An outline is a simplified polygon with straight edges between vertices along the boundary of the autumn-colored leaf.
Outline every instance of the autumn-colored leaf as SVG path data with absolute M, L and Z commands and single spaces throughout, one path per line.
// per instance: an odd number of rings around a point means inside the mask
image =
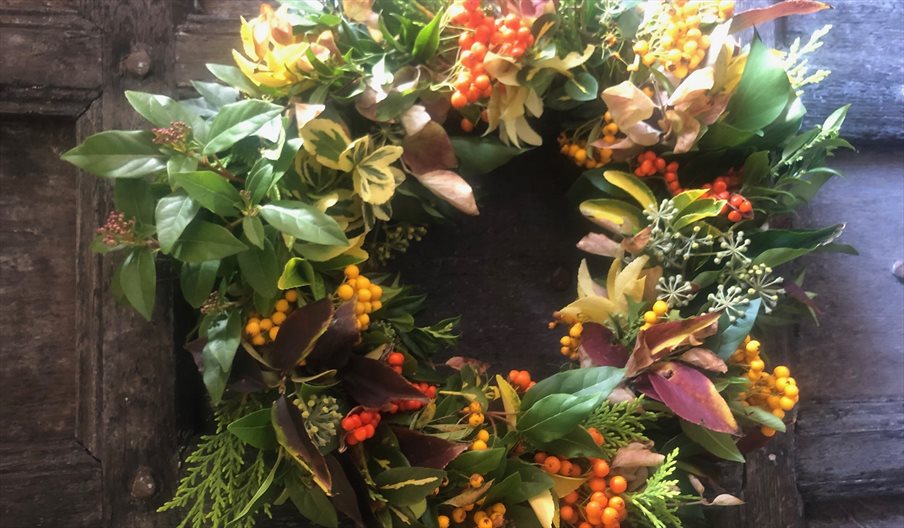
M 651 451 L 650 446 L 639 442 L 632 442 L 617 451 L 610 464 L 611 468 L 623 468 L 652 467 L 661 465 L 665 459 L 664 455 Z
M 707 370 L 723 373 L 727 373 L 727 366 L 724 361 L 710 350 L 699 347 L 695 347 L 681 354 L 678 358 L 682 361 L 698 367 Z
M 465 366 L 469 367 L 479 374 L 487 372 L 490 366 L 488 363 L 472 358 L 460 356 L 454 356 L 445 361 L 445 365 L 456 370 L 460 370 Z
M 730 409 L 709 378 L 694 368 L 677 362 L 664 362 L 657 365 L 644 375 L 651 385 L 653 393 L 649 395 L 662 402 L 679 416 L 689 422 L 714 431 L 733 434 L 739 434 L 738 426 Z
M 810 0 L 786 0 L 763 8 L 752 9 L 738 14 L 733 17 L 730 29 L 730 32 L 735 33 L 754 26 L 760 25 L 778 18 L 793 15 L 811 14 L 826 9 L 831 9 L 830 5 L 822 2 Z
M 423 434 L 405 427 L 393 427 L 393 431 L 399 443 L 400 448 L 411 465 L 437 469 L 443 469 L 460 454 L 468 449 L 468 443 L 455 443 L 435 436 Z
M 716 312 L 677 321 L 673 321 L 657 324 L 639 331 L 634 349 L 626 365 L 626 376 L 632 377 L 655 362 L 664 358 L 681 346 L 696 346 L 701 344 L 703 339 L 712 335 L 717 331 L 720 313 Z
M 418 181 L 434 194 L 465 214 L 475 216 L 479 214 L 471 186 L 457 173 L 447 170 L 436 170 L 415 176 Z
M 317 341 L 327 329 L 333 316 L 333 307 L 330 300 L 326 298 L 307 305 L 293 312 L 282 324 L 273 345 L 271 362 L 274 367 L 283 370 L 289 370 L 308 355 L 314 348 Z
M 413 135 L 408 136 L 403 140 L 402 147 L 404 151 L 402 158 L 404 162 L 414 175 L 421 175 L 433 171 L 450 169 L 458 166 L 458 161 L 451 141 L 446 131 L 440 124 L 431 121 L 422 127 L 420 131 Z
M 355 302 L 345 302 L 336 309 L 327 329 L 317 341 L 312 352 L 307 356 L 307 363 L 315 370 L 337 369 L 343 367 L 350 356 L 351 350 L 359 337 L 354 310 Z
M 293 459 L 313 475 L 314 481 L 325 493 L 329 494 L 332 487 L 331 473 L 323 456 L 313 444 L 304 426 L 304 420 L 298 407 L 288 401 L 285 396 L 281 396 L 272 404 L 271 415 L 278 442 Z
M 608 257 L 614 257 L 617 253 L 619 248 L 619 244 L 604 234 L 594 233 L 587 233 L 576 245 L 577 248 L 591 254 Z
M 381 408 L 391 402 L 403 399 L 407 400 L 430 401 L 426 396 L 384 362 L 356 355 L 352 355 L 341 373 L 345 388 L 349 395 L 358 403 L 366 407 Z
M 624 367 L 628 359 L 628 350 L 619 343 L 615 342 L 614 335 L 611 330 L 603 325 L 595 323 L 584 323 L 582 332 L 580 350 L 590 361 L 593 366 L 605 366 Z

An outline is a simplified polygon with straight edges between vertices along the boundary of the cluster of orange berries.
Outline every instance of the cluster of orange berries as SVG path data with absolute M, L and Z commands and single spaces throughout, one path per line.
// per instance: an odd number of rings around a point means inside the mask
M 526 391 L 535 385 L 537 383 L 533 381 L 532 382 L 530 372 L 526 370 L 511 370 L 508 374 L 508 381 L 515 389 L 522 392 Z
M 353 264 L 344 268 L 345 282 L 338 287 L 337 296 L 343 301 L 349 301 L 356 297 L 355 313 L 356 317 L 356 326 L 359 331 L 366 330 L 370 323 L 370 314 L 378 310 L 383 306 L 381 300 L 383 292 L 380 286 L 371 282 L 368 278 L 361 274 L 359 268 Z
M 581 344 L 581 338 L 583 331 L 583 326 L 581 322 L 576 322 L 569 327 L 568 334 L 560 338 L 560 353 L 564 356 L 571 360 L 576 361 L 579 359 L 579 348 Z
M 245 337 L 255 346 L 262 346 L 275 341 L 281 325 L 285 321 L 297 302 L 299 297 L 297 290 L 288 290 L 284 293 L 284 297 L 276 302 L 274 306 L 274 311 L 269 317 L 261 318 L 259 314 L 253 313 L 249 318 L 244 328 Z
M 664 178 L 668 190 L 674 195 L 680 194 L 683 190 L 680 185 L 677 173 L 679 165 L 676 161 L 668 162 L 651 150 L 648 150 L 643 152 L 636 157 L 636 168 L 633 170 L 635 175 L 642 178 L 660 175 Z
M 643 313 L 644 322 L 642 330 L 666 320 L 669 310 L 669 306 L 664 300 L 657 300 L 653 305 L 651 309 Z
M 710 37 L 702 33 L 700 27 L 703 20 L 716 18 L 720 21 L 726 20 L 732 16 L 734 8 L 734 0 L 723 0 L 716 2 L 711 0 L 701 1 L 674 0 L 664 14 L 667 18 L 661 35 L 651 40 L 638 40 L 633 47 L 634 53 L 645 66 L 651 66 L 657 63 L 662 65 L 678 79 L 683 79 L 703 62 L 710 44 Z
M 452 22 L 465 28 L 459 37 L 459 63 L 463 66 L 455 83 L 455 91 L 452 96 L 451 103 L 454 108 L 459 109 L 491 95 L 493 90 L 492 80 L 485 68 L 484 60 L 488 51 L 517 58 L 521 57 L 533 43 L 534 39 L 528 22 L 522 18 L 512 14 L 497 19 L 484 13 L 480 6 L 480 0 L 465 0 L 457 2 L 450 10 Z M 468 126 L 463 123 L 463 129 Z
M 462 409 L 462 413 L 466 416 L 469 425 L 475 428 L 481 426 L 485 420 L 485 416 L 480 402 L 476 401 L 469 402 L 471 403 Z
M 393 414 L 400 412 L 416 411 L 424 407 L 425 403 L 420 400 L 408 399 L 410 400 L 398 400 L 389 404 L 386 410 L 388 413 Z M 412 385 L 418 389 L 425 396 L 432 399 L 436 397 L 436 386 L 432 386 L 425 382 L 413 382 Z
M 739 177 L 731 173 L 730 175 L 717 177 L 711 184 L 705 184 L 701 187 L 709 191 L 703 196 L 720 200 L 724 200 L 727 202 L 720 213 L 730 221 L 736 223 L 753 217 L 753 208 L 751 202 L 738 193 L 730 192 L 728 188 L 739 185 Z
M 381 418 L 379 411 L 372 409 L 362 409 L 349 413 L 346 417 L 341 420 L 341 427 L 346 433 L 345 440 L 346 444 L 351 446 L 364 441 L 374 436 L 376 427 L 380 424 Z
M 760 356 L 761 343 L 747 336 L 745 340 L 733 354 L 730 359 L 737 364 L 746 365 L 748 369 L 747 376 L 751 383 L 750 389 L 746 392 L 738 395 L 746 405 L 752 405 L 764 408 L 780 419 L 784 418 L 786 412 L 793 410 L 799 400 L 799 390 L 795 379 L 791 377 L 789 367 L 781 365 L 776 366 L 771 374 L 765 371 L 765 363 Z M 767 437 L 775 436 L 776 430 L 763 425 L 760 430 L 763 435 Z
M 505 519 L 506 507 L 501 503 L 495 503 L 488 508 L 475 511 L 475 502 L 468 505 L 456 508 L 452 511 L 451 516 L 441 515 L 437 516 L 437 524 L 439 528 L 449 528 L 452 522 L 459 524 L 465 523 L 469 512 L 474 511 L 471 517 L 474 523 L 474 528 L 501 528 L 505 523 Z M 483 477 L 479 475 L 471 475 L 471 487 L 480 487 L 482 485 Z M 475 477 L 480 477 L 480 485 L 474 486 Z

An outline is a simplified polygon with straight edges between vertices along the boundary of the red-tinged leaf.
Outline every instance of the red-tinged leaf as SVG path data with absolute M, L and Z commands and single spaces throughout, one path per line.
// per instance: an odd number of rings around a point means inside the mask
M 383 525 L 377 519 L 371 507 L 369 486 L 365 481 L 360 468 L 365 463 L 362 459 L 362 454 L 360 450 L 351 450 L 335 455 L 335 459 L 344 471 L 349 486 L 357 500 L 357 510 L 339 510 L 352 517 L 358 527 L 370 527 Z M 356 456 L 359 461 L 355 461 Z M 357 514 L 355 518 L 351 516 Z
M 380 408 L 396 400 L 406 400 L 429 401 L 428 397 L 421 392 L 384 362 L 356 355 L 352 355 L 341 373 L 345 388 L 348 393 L 357 403 L 366 407 Z
M 422 104 L 435 122 L 442 124 L 445 122 L 451 109 L 450 98 L 444 94 L 435 92 L 426 92 L 421 95 L 420 104 Z
M 656 324 L 648 328 L 639 331 L 634 349 L 626 364 L 626 377 L 633 377 L 643 370 L 649 367 L 655 362 L 664 359 L 677 349 L 684 346 L 697 346 L 701 344 L 703 339 L 712 335 L 717 331 L 720 313 L 716 312 L 694 317 L 687 319 Z
M 730 409 L 709 378 L 696 369 L 677 362 L 662 362 L 645 374 L 657 398 L 672 410 L 675 414 L 689 422 L 714 431 L 733 434 L 739 434 L 738 426 Z
M 282 395 L 273 404 L 271 411 L 271 417 L 278 442 L 291 457 L 305 469 L 311 472 L 315 482 L 325 493 L 330 494 L 332 486 L 331 475 L 325 459 L 312 442 L 304 426 L 303 418 L 300 410 Z
M 468 449 L 468 443 L 455 443 L 435 436 L 427 435 L 402 427 L 393 427 L 393 431 L 399 443 L 401 450 L 412 466 L 443 469 L 460 454 Z
M 434 194 L 465 214 L 473 216 L 479 215 L 479 211 L 470 185 L 457 173 L 447 170 L 436 170 L 414 176 L 418 181 Z
M 643 252 L 651 237 L 652 227 L 646 227 L 632 237 L 627 237 L 621 241 L 621 245 L 626 251 L 634 255 L 637 255 Z
M 624 367 L 628 359 L 628 350 L 619 343 L 615 342 L 613 332 L 603 325 L 592 323 L 584 323 L 582 332 L 580 350 L 590 361 L 592 366 L 603 366 Z
M 331 455 L 326 457 L 327 466 L 330 472 L 332 479 L 332 487 L 330 499 L 337 511 L 342 512 L 352 520 L 356 526 L 363 528 L 365 525 L 359 507 L 359 503 L 357 495 L 342 465 L 334 456 Z
M 325 298 L 294 311 L 282 324 L 273 345 L 271 362 L 274 367 L 284 371 L 293 368 L 312 351 L 317 341 L 327 329 L 333 315 L 333 307 L 331 301 Z
M 681 354 L 678 359 L 682 361 L 706 370 L 723 373 L 727 373 L 727 366 L 724 361 L 710 350 L 704 348 L 696 347 Z
M 790 297 L 812 309 L 818 316 L 824 313 L 822 309 L 809 297 L 804 289 L 791 280 L 785 280 L 783 283 L 783 289 Z
M 491 364 L 472 358 L 460 356 L 454 356 L 447 360 L 445 364 L 449 367 L 459 371 L 465 366 L 469 366 L 476 372 L 479 374 L 483 374 L 487 372 Z
M 733 17 L 730 29 L 731 34 L 745 29 L 765 23 L 785 16 L 810 14 L 818 12 L 825 9 L 832 9 L 830 5 L 822 2 L 811 0 L 787 0 L 762 8 L 752 9 L 738 14 Z
M 617 255 L 619 248 L 619 244 L 604 234 L 594 233 L 587 233 L 576 245 L 577 248 L 585 252 L 596 255 L 608 257 L 613 257 Z
M 617 451 L 610 464 L 612 468 L 654 467 L 662 464 L 664 460 L 664 455 L 658 453 L 654 453 L 650 448 L 652 444 L 648 445 L 638 442 L 632 442 Z
M 346 302 L 339 306 L 335 311 L 328 328 L 318 340 L 313 350 L 307 357 L 307 363 L 313 371 L 319 371 L 342 368 L 350 357 L 352 349 L 359 338 L 354 311 L 355 302 Z
M 409 109 L 404 112 L 401 117 L 401 121 L 407 135 L 410 136 L 416 134 L 422 130 L 432 119 L 424 106 L 420 105 L 412 105 Z
M 435 122 L 429 122 L 418 133 L 404 138 L 402 145 L 404 151 L 402 159 L 413 174 L 417 176 L 433 171 L 451 169 L 458 166 L 458 161 L 448 134 L 442 126 Z

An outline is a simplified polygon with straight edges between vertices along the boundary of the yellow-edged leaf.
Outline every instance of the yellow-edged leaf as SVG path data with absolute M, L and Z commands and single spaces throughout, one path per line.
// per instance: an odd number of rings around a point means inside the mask
M 501 397 L 506 415 L 506 422 L 514 429 L 517 424 L 517 414 L 520 412 L 521 404 L 520 398 L 514 388 L 503 378 L 499 375 L 496 375 L 496 381 L 499 388 Z
M 633 175 L 626 172 L 610 170 L 604 172 L 603 177 L 610 183 L 626 192 L 639 203 L 644 210 L 650 207 L 655 209 L 657 205 L 656 199 L 651 190 L 639 179 Z
M 581 202 L 580 207 L 581 213 L 604 227 L 610 228 L 623 234 L 635 234 L 645 222 L 641 210 L 636 207 L 618 200 L 608 199 L 594 199 Z
M 542 528 L 559 528 L 559 521 L 558 502 L 553 496 L 552 491 L 546 490 L 537 495 L 528 499 L 528 501 L 536 516 L 539 523 Z
M 588 479 L 587 477 L 568 477 L 555 474 L 548 475 L 552 478 L 554 486 L 553 488 L 554 492 L 558 498 L 562 498 L 581 487 Z
M 591 322 L 602 324 L 608 322 L 611 314 L 618 312 L 615 304 L 607 298 L 597 296 L 578 299 L 559 311 L 559 315 L 570 321 L 576 321 Z
M 300 135 L 303 140 L 304 149 L 321 164 L 329 168 L 348 172 L 352 169 L 352 164 L 344 154 L 349 146 L 350 139 L 342 126 L 334 120 L 317 118 L 310 121 L 301 129 Z

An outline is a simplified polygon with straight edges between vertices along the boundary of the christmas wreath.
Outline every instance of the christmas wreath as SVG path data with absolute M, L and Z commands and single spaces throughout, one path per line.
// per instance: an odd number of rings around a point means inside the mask
M 679 526 L 708 507 L 740 503 L 718 489 L 707 469 L 715 459 L 744 462 L 743 454 L 784 429 L 783 417 L 799 402 L 799 388 L 787 366 L 771 364 L 758 338 L 772 325 L 812 312 L 811 294 L 780 266 L 815 250 L 853 251 L 835 241 L 843 226 L 793 230 L 786 219 L 834 174 L 824 161 L 834 149 L 851 147 L 838 135 L 847 107 L 803 132 L 801 91 L 829 73 L 809 71 L 806 59 L 827 28 L 785 50 L 769 49 L 751 28 L 779 17 L 817 12 L 829 6 L 815 1 L 792 0 L 735 15 L 732 1 L 503 0 L 286 0 L 279 8 L 263 5 L 257 18 L 241 21 L 241 49 L 233 50 L 235 65 L 207 66 L 222 83 L 194 82 L 199 97 L 178 101 L 163 95 L 127 91 L 126 96 L 149 130 L 98 132 L 62 157 L 75 166 L 113 181 L 116 208 L 97 232 L 94 250 L 123 256 L 109 290 L 148 319 L 154 310 L 157 259 L 166 256 L 178 274 L 180 290 L 199 317 L 187 343 L 211 400 L 216 426 L 185 460 L 185 472 L 174 497 L 160 508 L 181 510 L 183 527 L 249 526 L 287 502 L 315 525 L 430 528 Z M 535 128 L 541 116 L 556 125 L 561 151 L 581 169 L 569 195 L 593 227 L 577 245 L 588 254 L 577 271 L 577 299 L 553 312 L 550 328 L 561 327 L 562 370 L 540 381 L 521 369 L 498 375 L 477 358 L 455 357 L 439 366 L 431 358 L 456 341 L 456 319 L 424 324 L 416 316 L 426 299 L 392 272 L 391 259 L 425 234 L 430 221 L 479 212 L 469 181 L 543 141 Z

